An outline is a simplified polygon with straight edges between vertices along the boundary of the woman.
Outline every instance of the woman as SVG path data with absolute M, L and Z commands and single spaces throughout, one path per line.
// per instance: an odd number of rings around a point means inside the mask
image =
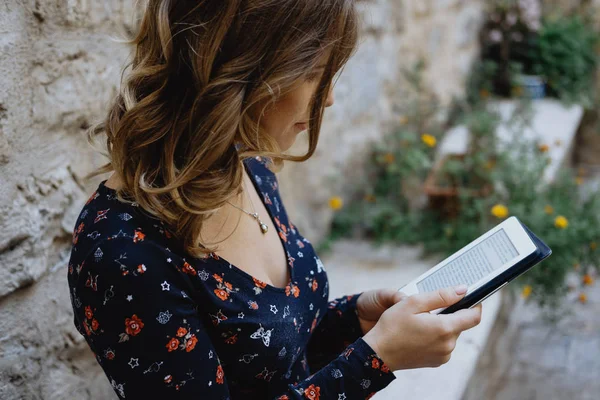
M 357 18 L 353 0 L 206 0 L 202 1 L 150 0 L 134 40 L 135 54 L 128 77 L 106 120 L 91 130 L 91 134 L 106 133 L 110 162 L 89 176 L 114 171 L 110 179 L 101 182 L 84 207 L 75 226 L 68 278 L 76 328 L 85 338 L 119 398 L 244 399 L 364 399 L 387 386 L 394 379 L 393 370 L 440 365 L 448 361 L 459 333 L 479 323 L 481 307 L 441 316 L 426 312 L 455 303 L 465 293 L 451 288 L 407 298 L 393 288 L 364 292 L 328 302 L 328 282 L 324 267 L 310 243 L 287 218 L 274 171 L 280 170 L 283 160 L 305 161 L 315 152 L 324 108 L 333 105 L 333 80 L 354 51 L 357 41 Z M 284 156 L 302 130 L 309 130 L 309 152 L 303 157 Z

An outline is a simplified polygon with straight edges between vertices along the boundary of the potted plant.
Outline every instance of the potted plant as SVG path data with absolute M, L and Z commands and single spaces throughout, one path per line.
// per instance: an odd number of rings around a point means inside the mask
M 540 0 L 495 0 L 489 6 L 489 17 L 482 30 L 481 37 L 483 58 L 497 64 L 498 70 L 493 80 L 493 93 L 506 97 L 518 97 L 541 98 L 545 96 L 545 78 L 536 74 L 534 60 L 532 53 L 541 24 L 542 12 Z

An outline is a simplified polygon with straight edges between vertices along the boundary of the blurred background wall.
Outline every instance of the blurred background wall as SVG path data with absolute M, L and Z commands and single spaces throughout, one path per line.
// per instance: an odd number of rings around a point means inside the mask
M 75 220 L 85 201 L 103 177 L 86 184 L 82 179 L 84 175 L 106 161 L 88 146 L 83 135 L 89 124 L 105 115 L 108 101 L 116 94 L 121 72 L 130 50 L 110 38 L 134 32 L 140 12 L 134 1 L 100 0 L 2 0 L 0 11 L 0 322 L 0 399 L 38 398 L 53 399 L 115 398 L 111 387 L 73 324 L 66 278 L 67 263 Z M 403 98 L 402 69 L 409 68 L 422 57 L 426 57 L 425 80 L 427 86 L 444 104 L 464 92 L 464 83 L 472 62 L 478 55 L 478 33 L 482 19 L 484 0 L 357 0 L 365 23 L 361 47 L 344 71 L 336 88 L 336 105 L 328 110 L 317 154 L 307 163 L 286 165 L 279 178 L 287 210 L 304 235 L 316 242 L 323 237 L 332 217 L 327 202 L 330 196 L 340 194 L 358 179 L 368 142 L 381 138 L 403 115 L 398 105 Z M 302 151 L 306 142 L 301 138 L 295 150 Z

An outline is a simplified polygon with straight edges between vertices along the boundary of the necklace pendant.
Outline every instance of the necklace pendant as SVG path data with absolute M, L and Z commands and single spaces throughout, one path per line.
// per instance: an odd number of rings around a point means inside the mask
M 268 226 L 265 224 L 261 222 L 259 223 L 260 227 L 262 233 L 265 234 L 268 232 Z

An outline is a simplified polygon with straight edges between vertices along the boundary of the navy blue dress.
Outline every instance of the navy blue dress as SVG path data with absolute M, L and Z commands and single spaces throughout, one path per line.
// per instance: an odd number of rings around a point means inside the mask
M 120 399 L 367 399 L 395 379 L 394 375 L 362 337 L 356 310 L 356 300 L 361 293 L 328 301 L 328 281 L 324 266 L 309 242 L 289 220 L 279 194 L 277 178 L 265 165 L 265 160 L 258 157 L 244 160 L 244 164 L 271 217 L 272 226 L 276 227 L 287 255 L 291 279 L 285 288 L 274 287 L 257 279 L 215 254 L 200 259 L 185 253 L 163 222 L 151 217 L 135 203 L 124 203 L 117 200 L 115 191 L 101 183 L 82 209 L 74 229 L 68 277 L 75 326 L 85 339 Z

